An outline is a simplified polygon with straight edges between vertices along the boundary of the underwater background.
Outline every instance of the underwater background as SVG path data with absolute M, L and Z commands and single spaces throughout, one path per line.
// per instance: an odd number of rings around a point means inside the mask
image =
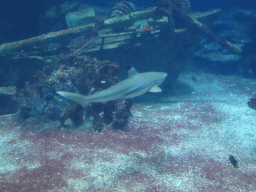
M 256 30 L 256 2 L 252 0 L 224 0 L 210 1 L 192 0 L 124 1 L 113 0 L 109 1 L 96 0 L 92 1 L 68 0 L 9 1 L 5 0 L 0 5 L 0 191 L 15 192 L 58 191 L 156 191 L 193 192 L 206 191 L 217 192 L 256 191 Z M 133 83 L 130 88 L 123 87 L 127 92 L 115 91 L 101 99 L 94 100 L 84 107 L 55 93 L 62 91 L 85 95 L 90 98 L 125 82 L 132 78 L 126 74 L 132 66 L 140 73 L 134 75 L 153 74 L 164 72 L 169 75 L 163 82 L 158 83 L 151 78 L 153 84 L 148 85 L 149 80 L 145 78 Z M 159 85 L 157 92 L 150 89 L 155 85 Z M 120 98 L 115 101 L 110 98 L 120 94 Z M 144 94 L 140 85 L 148 92 Z M 137 97 L 128 97 L 128 93 Z

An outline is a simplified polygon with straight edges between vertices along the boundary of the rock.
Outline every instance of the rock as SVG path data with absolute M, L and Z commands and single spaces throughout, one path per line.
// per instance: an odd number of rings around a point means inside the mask
M 13 87 L 9 86 L 11 87 L 0 87 L 0 115 L 12 114 L 17 112 L 17 103 L 14 97 L 14 96 L 16 92 L 16 87 Z

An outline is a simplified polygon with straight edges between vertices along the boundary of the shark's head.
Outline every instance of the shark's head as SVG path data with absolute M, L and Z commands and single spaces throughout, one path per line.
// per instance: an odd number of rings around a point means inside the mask
M 166 79 L 167 75 L 167 73 L 163 72 L 147 72 L 142 74 L 143 78 L 141 78 L 141 79 L 143 83 L 141 83 L 141 87 L 145 87 L 149 88 L 148 91 L 151 92 L 160 92 L 163 90 L 157 86 L 159 85 Z
M 153 74 L 151 78 L 154 78 L 155 79 L 155 83 L 156 85 L 160 85 L 166 78 L 167 77 L 167 73 L 163 72 L 153 72 Z

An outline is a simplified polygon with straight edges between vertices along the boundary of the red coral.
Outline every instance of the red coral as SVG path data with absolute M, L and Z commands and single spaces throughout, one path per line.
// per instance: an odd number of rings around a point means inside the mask
M 151 32 L 154 31 L 154 28 L 150 26 L 144 26 L 143 29 L 143 31 L 147 31 Z

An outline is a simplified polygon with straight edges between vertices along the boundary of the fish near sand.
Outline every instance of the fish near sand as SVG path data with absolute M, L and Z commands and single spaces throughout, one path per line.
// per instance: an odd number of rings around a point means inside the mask
M 131 98 L 142 95 L 148 91 L 151 92 L 161 92 L 162 90 L 157 86 L 159 85 L 166 79 L 167 75 L 167 73 L 163 72 L 151 72 L 139 73 L 134 69 L 136 68 L 131 67 L 131 68 L 128 72 L 128 78 L 102 91 L 101 91 L 89 96 L 68 92 L 60 91 L 56 93 L 60 95 L 75 102 L 76 102 L 85 107 L 86 106 L 91 102 L 106 102 L 112 100 L 124 100 L 128 98 Z
M 234 168 L 238 168 L 238 164 L 237 166 L 238 161 L 235 159 L 233 155 L 230 155 L 229 158 L 230 161 L 234 167 Z

